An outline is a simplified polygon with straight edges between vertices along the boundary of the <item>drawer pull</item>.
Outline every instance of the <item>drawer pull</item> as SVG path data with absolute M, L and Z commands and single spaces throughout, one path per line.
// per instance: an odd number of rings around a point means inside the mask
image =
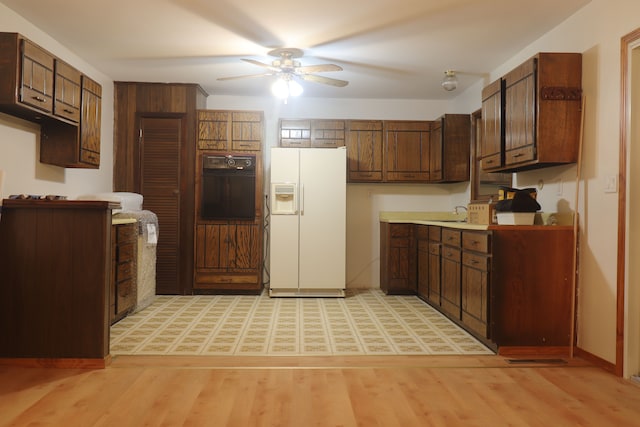
M 485 161 L 487 164 L 491 164 L 495 162 L 492 160 L 487 160 Z
M 520 153 L 516 153 L 511 157 L 516 158 L 520 157 L 524 154 Z
M 32 98 L 37 101 L 39 102 L 43 102 L 47 101 L 42 97 L 38 96 L 33 96 Z

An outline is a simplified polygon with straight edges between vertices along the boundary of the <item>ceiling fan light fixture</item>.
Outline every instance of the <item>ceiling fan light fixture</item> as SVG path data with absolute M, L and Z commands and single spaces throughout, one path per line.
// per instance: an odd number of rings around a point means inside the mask
M 452 91 L 456 89 L 458 81 L 454 70 L 448 70 L 446 71 L 445 72 L 445 76 L 442 81 L 442 87 L 447 91 Z
M 292 77 L 288 75 L 286 76 L 281 76 L 275 81 L 271 87 L 272 94 L 278 98 L 286 100 L 291 96 L 295 97 L 299 96 L 303 93 L 303 89 L 301 85 L 292 78 Z

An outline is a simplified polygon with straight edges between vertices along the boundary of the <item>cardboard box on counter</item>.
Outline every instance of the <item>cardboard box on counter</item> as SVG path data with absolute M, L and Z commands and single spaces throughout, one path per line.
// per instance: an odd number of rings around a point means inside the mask
M 488 225 L 497 223 L 496 213 L 495 208 L 495 203 L 470 203 L 468 206 L 467 218 L 467 222 L 471 224 L 475 224 Z

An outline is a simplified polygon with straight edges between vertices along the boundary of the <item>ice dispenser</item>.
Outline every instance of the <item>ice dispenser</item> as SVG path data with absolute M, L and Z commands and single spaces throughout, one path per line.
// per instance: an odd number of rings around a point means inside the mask
M 273 183 L 271 192 L 272 198 L 271 215 L 293 215 L 297 214 L 296 183 Z

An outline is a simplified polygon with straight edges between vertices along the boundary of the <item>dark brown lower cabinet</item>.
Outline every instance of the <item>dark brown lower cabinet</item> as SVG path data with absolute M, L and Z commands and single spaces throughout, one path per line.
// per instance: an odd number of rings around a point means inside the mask
M 381 289 L 386 293 L 416 294 L 491 348 L 507 353 L 510 348 L 551 348 L 568 349 L 571 342 L 571 308 L 574 273 L 572 260 L 574 252 L 573 226 L 490 226 L 487 231 L 429 225 L 381 222 Z M 424 243 L 426 232 L 428 226 L 428 245 Z
M 414 224 L 403 224 L 380 222 L 380 235 L 381 239 L 380 252 L 380 288 L 387 294 L 416 294 L 416 261 L 414 228 Z
M 109 295 L 111 275 L 111 206 L 108 202 L 94 201 L 4 200 L 0 220 L 0 310 L 0 358 L 53 359 L 77 359 L 75 365 L 104 367 L 109 354 Z
M 246 224 L 224 223 L 220 224 L 200 224 L 196 226 L 196 258 L 194 291 L 233 292 L 260 293 L 262 289 L 262 231 L 260 225 L 255 223 Z
M 531 226 L 529 227 L 502 227 L 493 231 L 493 252 L 490 312 L 492 340 L 502 346 L 547 346 L 560 347 L 569 346 L 571 342 L 571 317 L 572 285 L 575 272 L 573 268 L 572 258 L 574 251 L 573 228 L 568 226 Z

